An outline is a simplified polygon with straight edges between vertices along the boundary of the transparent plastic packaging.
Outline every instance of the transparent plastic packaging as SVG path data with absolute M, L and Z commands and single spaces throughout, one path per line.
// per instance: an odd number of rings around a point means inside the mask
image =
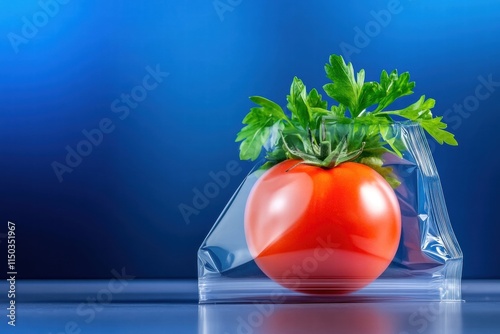
M 394 189 L 401 213 L 401 231 L 397 251 L 385 270 L 374 280 L 363 281 L 363 277 L 317 274 L 325 265 L 332 266 L 343 259 L 338 257 L 334 262 L 321 259 L 338 244 L 329 241 L 330 249 L 322 249 L 321 257 L 315 257 L 320 252 L 308 245 L 311 256 L 298 262 L 293 270 L 300 269 L 307 274 L 307 279 L 302 282 L 290 278 L 283 266 L 283 277 L 268 277 L 261 269 L 249 248 L 245 232 L 245 210 L 252 188 L 265 171 L 261 170 L 262 161 L 249 173 L 230 200 L 199 249 L 198 254 L 199 303 L 230 303 L 263 302 L 279 303 L 296 302 L 345 302 L 393 300 L 461 301 L 462 254 L 450 223 L 438 174 L 423 130 L 417 123 L 405 122 L 391 125 L 391 137 L 399 142 L 402 157 L 387 153 L 383 156 L 384 166 L 391 167 L 401 184 Z M 278 267 L 283 263 L 278 255 L 273 261 Z M 318 247 L 323 247 L 326 241 L 318 240 Z

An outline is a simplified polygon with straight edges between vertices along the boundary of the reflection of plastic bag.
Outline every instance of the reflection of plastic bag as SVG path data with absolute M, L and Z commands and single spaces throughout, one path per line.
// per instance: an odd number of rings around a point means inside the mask
M 420 302 L 399 302 L 395 303 L 342 303 L 336 304 L 328 303 L 295 305 L 291 304 L 265 304 L 259 303 L 232 305 L 199 305 L 199 334 L 232 333 L 244 333 L 265 334 L 288 333 L 339 334 L 348 333 L 366 333 L 377 334 L 400 333 L 457 334 L 462 333 L 461 316 L 461 303 L 435 302 L 424 303 Z
M 391 263 L 378 278 L 361 289 L 350 293 L 320 294 L 310 294 L 298 292 L 284 287 L 264 274 L 254 260 L 247 246 L 244 225 L 245 208 L 251 189 L 263 172 L 257 168 L 247 176 L 229 202 L 200 248 L 198 254 L 200 303 L 263 301 L 275 302 L 292 301 L 351 301 L 393 299 L 434 300 L 460 300 L 461 296 L 460 284 L 462 265 L 462 254 L 451 227 L 446 208 L 438 175 L 426 139 L 420 126 L 414 123 L 397 123 L 392 126 L 391 135 L 401 147 L 402 158 L 389 154 L 384 156 L 384 165 L 392 168 L 394 173 L 401 183 L 395 190 L 401 212 L 401 236 L 398 249 Z M 356 284 L 356 277 L 322 277 L 313 283 L 319 286 L 335 286 L 337 281 L 343 286 Z M 322 263 L 314 263 L 314 269 Z

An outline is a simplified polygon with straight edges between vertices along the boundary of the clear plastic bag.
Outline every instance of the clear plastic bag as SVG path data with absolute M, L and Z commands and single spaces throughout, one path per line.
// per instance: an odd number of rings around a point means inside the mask
M 260 269 L 250 251 L 245 234 L 245 209 L 249 195 L 254 185 L 264 172 L 260 162 L 248 175 L 232 197 L 198 251 L 199 303 L 238 302 L 345 302 L 391 300 L 457 301 L 461 299 L 461 288 L 462 254 L 450 224 L 439 178 L 426 138 L 420 125 L 409 122 L 392 124 L 389 136 L 400 146 L 402 157 L 391 154 L 384 154 L 384 166 L 391 167 L 401 184 L 394 189 L 401 213 L 401 232 L 398 248 L 390 264 L 374 281 L 358 283 L 359 277 L 351 277 L 315 275 L 313 271 L 325 264 L 318 260 L 314 263 L 297 263 L 309 266 L 306 289 L 291 289 L 284 279 L 270 278 Z M 363 288 L 345 289 L 351 286 L 359 286 Z M 279 257 L 276 257 L 276 266 L 280 265 Z

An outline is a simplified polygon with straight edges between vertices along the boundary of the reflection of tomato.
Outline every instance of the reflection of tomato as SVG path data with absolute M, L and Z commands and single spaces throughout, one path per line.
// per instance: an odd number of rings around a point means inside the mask
M 341 294 L 358 290 L 373 281 L 387 268 L 394 256 L 399 243 L 401 228 L 401 217 L 399 205 L 394 191 L 382 176 L 368 166 L 349 161 L 329 170 L 303 164 L 290 169 L 298 160 L 287 160 L 270 169 L 257 181 L 248 198 L 245 213 L 245 230 L 248 247 L 257 264 L 266 275 L 285 287 L 302 292 L 320 294 Z
M 326 334 L 364 333 L 377 334 L 384 334 L 395 333 L 396 326 L 389 310 L 364 303 L 354 304 L 317 304 L 295 305 L 276 305 L 274 311 L 264 322 L 259 333 L 271 334 L 278 333 L 303 333 Z

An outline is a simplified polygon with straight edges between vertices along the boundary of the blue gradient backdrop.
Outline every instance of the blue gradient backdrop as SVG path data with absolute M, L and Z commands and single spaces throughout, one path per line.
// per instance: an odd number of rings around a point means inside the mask
M 480 0 L 401 0 L 390 20 L 377 24 L 373 12 L 391 9 L 395 1 L 267 1 L 263 0 L 125 1 L 76 1 L 27 0 L 2 2 L 0 16 L 0 226 L 1 254 L 6 254 L 7 219 L 16 223 L 18 278 L 110 278 L 112 269 L 126 268 L 126 272 L 143 278 L 196 277 L 196 250 L 252 163 L 238 163 L 228 185 L 187 223 L 177 207 L 181 204 L 192 205 L 195 189 L 202 189 L 211 179 L 209 173 L 224 170 L 229 161 L 238 160 L 238 146 L 234 141 L 242 119 L 251 106 L 248 96 L 263 95 L 283 104 L 293 75 L 301 77 L 309 87 L 320 87 L 327 82 L 322 68 L 330 53 L 344 53 L 358 68 L 365 67 L 369 81 L 377 79 L 381 69 L 409 71 L 417 84 L 416 95 L 424 94 L 437 100 L 436 114 L 445 115 L 460 143 L 459 148 L 435 147 L 434 154 L 442 182 L 451 220 L 465 255 L 464 277 L 500 278 L 498 199 L 500 156 L 498 152 L 500 85 L 481 88 L 483 100 L 473 98 L 481 77 L 500 83 L 500 2 Z M 114 131 L 103 135 L 102 142 L 59 182 L 51 164 L 65 161 L 67 145 L 75 149 L 84 136 L 82 131 L 95 129 L 103 119 L 108 119 Z M 126 117 L 111 104 L 144 82 L 148 67 L 168 73 Z M 466 102 L 470 111 L 454 112 L 452 106 Z M 353 53 L 339 46 L 348 44 L 358 49 Z M 364 39 L 356 34 L 367 29 L 370 36 Z M 40 14 L 44 6 L 51 15 Z

